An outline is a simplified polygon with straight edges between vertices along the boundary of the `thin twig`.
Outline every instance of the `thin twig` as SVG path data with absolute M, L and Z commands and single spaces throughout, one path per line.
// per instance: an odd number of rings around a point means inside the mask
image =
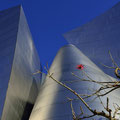
M 118 68 L 119 68 L 115 61 L 114 60 L 110 51 L 108 52 L 113 64 L 114 65 Z

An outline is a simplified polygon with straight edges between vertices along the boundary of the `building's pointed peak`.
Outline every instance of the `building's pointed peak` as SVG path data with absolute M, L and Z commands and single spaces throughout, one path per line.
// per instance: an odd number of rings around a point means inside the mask
M 69 45 L 66 45 L 61 48 L 60 49 L 57 54 L 53 62 L 53 65 L 51 66 L 58 65 L 59 62 L 60 65 L 63 64 L 61 65 L 65 64 L 63 65 L 74 63 L 78 63 L 79 65 L 80 61 L 82 61 L 81 64 L 92 64 L 94 66 L 95 66 L 94 63 L 91 62 L 93 61 L 91 61 L 87 58 L 88 57 L 84 55 L 77 47 L 72 44 L 67 44 Z
M 76 47 L 72 44 L 68 44 L 66 45 L 65 45 L 59 49 L 61 49 L 67 47 Z

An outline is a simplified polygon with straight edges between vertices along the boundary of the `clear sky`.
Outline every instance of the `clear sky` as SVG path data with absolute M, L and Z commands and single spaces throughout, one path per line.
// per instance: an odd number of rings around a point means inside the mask
M 1 10 L 20 4 L 22 4 L 29 25 L 34 41 L 36 47 L 42 64 L 45 65 L 47 61 L 50 65 L 60 47 L 68 43 L 65 40 L 62 35 L 66 32 L 67 32 L 86 23 L 102 13 L 103 13 L 110 8 L 120 1 L 120 0 L 0 0 L 0 10 Z

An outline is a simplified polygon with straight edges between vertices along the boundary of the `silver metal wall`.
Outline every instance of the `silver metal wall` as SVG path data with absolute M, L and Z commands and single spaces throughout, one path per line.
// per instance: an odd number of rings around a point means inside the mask
M 70 103 L 68 102 L 66 97 L 75 98 L 77 97 L 73 95 L 73 94 L 61 86 L 56 83 L 47 76 L 46 79 L 46 80 L 42 88 L 41 88 L 34 107 L 30 117 L 30 120 L 72 120 L 72 114 L 70 106 Z M 84 70 L 91 78 L 96 80 L 99 81 L 111 81 L 111 78 L 110 78 L 102 71 L 87 57 L 78 49 L 74 46 L 72 45 L 68 45 L 61 48 L 55 58 L 50 68 L 50 72 L 53 73 L 54 78 L 55 78 L 60 81 L 66 82 L 77 80 L 77 78 L 72 75 L 71 72 L 73 72 L 81 77 L 86 78 L 80 70 L 76 69 L 76 67 L 78 64 L 82 64 L 85 66 Z M 94 90 L 99 88 L 99 86 L 93 83 L 86 82 L 82 82 L 78 81 L 80 82 L 66 83 L 69 87 L 70 87 L 78 92 L 78 93 L 83 94 L 88 94 L 93 93 L 90 91 L 94 89 Z M 113 108 L 112 103 L 114 102 L 120 104 L 120 97 L 118 96 L 120 91 L 116 91 L 112 94 L 109 94 L 108 97 L 110 97 L 110 107 Z M 73 104 L 76 114 L 80 114 L 80 106 L 81 106 L 85 109 L 85 113 L 90 113 L 85 107 L 79 100 L 77 100 L 73 102 Z M 97 99 L 93 102 L 88 104 L 93 108 L 94 109 L 102 110 L 103 108 L 98 99 Z M 105 98 L 102 98 L 103 103 L 106 103 L 106 98 L 107 96 L 103 97 Z M 96 117 L 97 120 L 102 118 L 100 118 L 100 117 Z M 85 102 L 88 102 L 92 99 L 89 99 Z
M 30 32 L 22 9 L 21 6 L 17 6 L 17 7 L 9 9 L 5 11 L 0 13 L 0 29 L 2 35 L 4 31 L 4 36 L 0 35 L 0 49 L 3 51 L 0 51 L 1 55 L 3 55 L 4 56 L 0 56 L 4 61 L 2 62 L 0 58 L 0 71 L 4 71 L 3 73 L 4 77 L 0 77 L 0 89 L 2 92 L 0 91 L 0 113 L 2 113 L 1 120 L 26 120 L 28 119 L 35 101 L 37 96 L 40 83 L 41 74 L 35 75 L 33 77 L 33 73 L 37 70 L 42 68 L 41 67 L 38 55 L 34 46 Z M 2 106 L 5 105 L 2 109 L 1 104 Z M 4 28 L 2 29 L 1 28 L 2 26 Z
M 7 87 L 8 89 L 8 84 L 10 77 L 11 71 L 13 60 L 15 48 L 17 35 L 19 19 L 20 10 L 18 5 L 17 7 L 16 7 L 6 10 L 0 12 L 0 119 L 1 117 L 2 112 L 5 99 L 6 95 Z
M 97 17 L 91 21 L 86 24 L 82 25 L 82 26 L 68 32 L 64 34 L 64 36 L 67 40 L 69 43 L 73 44 L 77 47 L 88 57 L 98 66 L 106 73 L 114 77 L 115 77 L 113 70 L 111 70 L 102 66 L 100 63 L 101 63 L 105 64 L 109 66 L 113 66 L 110 58 L 108 52 L 110 50 L 114 59 L 117 63 L 119 66 L 120 64 L 120 26 L 120 3 L 118 3 L 112 8 L 103 14 Z

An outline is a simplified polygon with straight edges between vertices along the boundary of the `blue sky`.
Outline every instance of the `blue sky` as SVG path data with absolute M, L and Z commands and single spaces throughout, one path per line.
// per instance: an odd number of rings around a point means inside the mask
M 0 10 L 1 10 L 20 4 L 22 4 L 29 25 L 34 41 L 36 47 L 42 64 L 45 65 L 47 61 L 49 64 L 49 66 L 52 62 L 59 48 L 68 43 L 66 41 L 62 35 L 66 32 L 67 32 L 86 23 L 102 13 L 103 13 L 110 8 L 120 1 L 120 0 L 0 0 Z

